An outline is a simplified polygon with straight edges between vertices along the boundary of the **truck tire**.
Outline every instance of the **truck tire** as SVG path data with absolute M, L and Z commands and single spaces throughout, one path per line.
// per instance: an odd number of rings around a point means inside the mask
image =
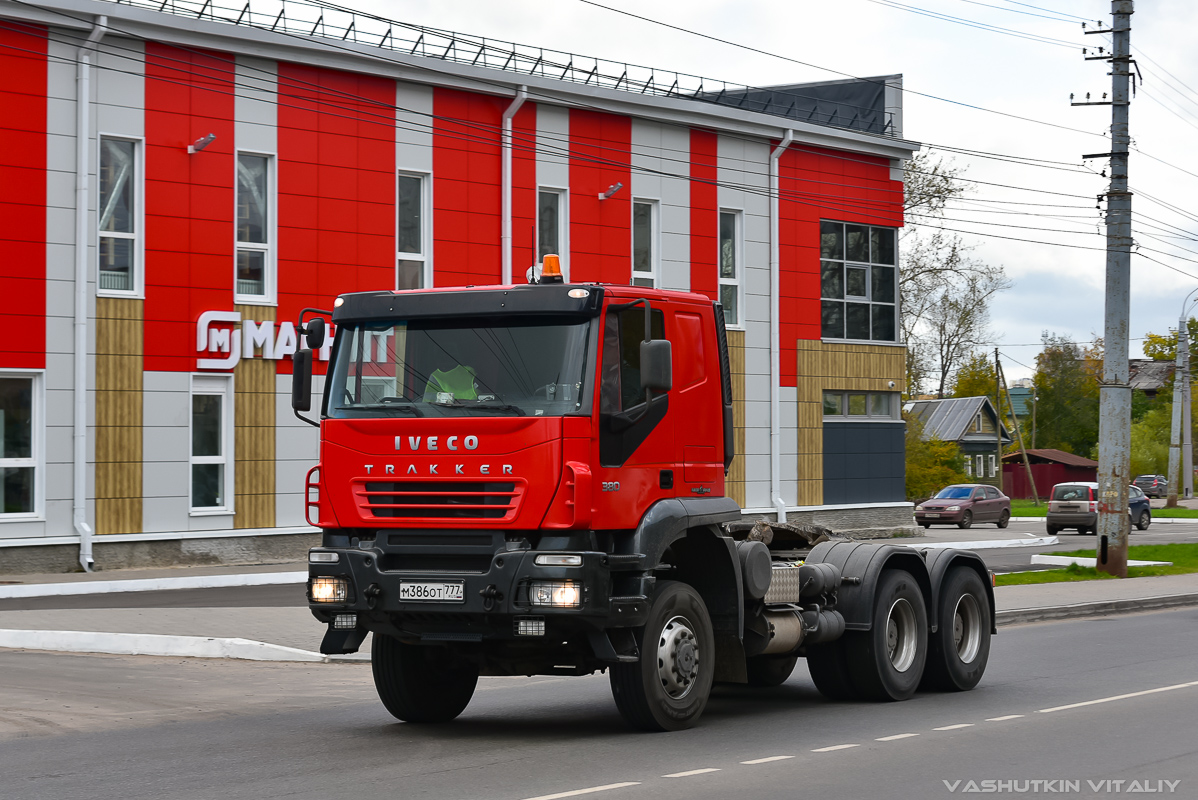
M 639 662 L 615 664 L 610 669 L 610 685 L 619 712 L 631 726 L 644 731 L 667 731 L 684 729 L 694 725 L 706 707 L 714 676 L 715 652 L 711 620 L 703 600 L 693 588 L 682 582 L 660 581 L 645 626 L 638 631 L 641 658 Z
M 371 657 L 373 676 L 377 692 L 388 711 L 398 719 L 412 723 L 433 723 L 450 721 L 460 715 L 470 701 L 475 690 L 479 670 L 476 664 L 454 657 L 450 648 L 404 644 L 389 636 L 377 634 L 373 637 Z
M 850 677 L 854 686 L 863 698 L 880 701 L 895 701 L 908 699 L 919 686 L 927 657 L 928 639 L 928 621 L 923 595 L 917 582 L 911 574 L 902 570 L 884 570 L 876 586 L 871 630 L 864 632 L 854 632 L 845 637 Z
M 851 682 L 843 638 L 832 642 L 806 647 L 806 659 L 810 675 L 819 692 L 829 700 L 840 701 L 854 700 L 859 695 Z
M 965 567 L 957 567 L 950 570 L 942 584 L 938 601 L 938 631 L 930 636 L 929 651 L 921 688 L 939 691 L 965 691 L 974 688 L 982 678 L 988 662 L 991 635 L 989 602 L 983 581 L 975 570 Z
M 746 659 L 747 677 L 750 686 L 766 688 L 779 686 L 789 678 L 797 664 L 797 656 L 759 656 Z

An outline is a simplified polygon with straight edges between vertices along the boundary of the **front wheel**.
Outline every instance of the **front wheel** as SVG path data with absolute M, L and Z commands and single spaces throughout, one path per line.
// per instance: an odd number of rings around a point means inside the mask
M 967 529 L 971 527 L 973 519 L 972 511 L 966 510 L 963 515 L 961 521 L 957 523 L 958 527 L 961 529 Z
M 997 523 L 997 528 L 1004 529 L 1008 527 L 1010 521 L 1011 515 L 1009 510 L 1004 509 L 1001 514 Z
M 412 723 L 433 723 L 450 721 L 460 715 L 469 703 L 476 688 L 479 670 L 477 664 L 459 658 L 449 647 L 413 645 L 403 643 L 392 637 L 377 634 L 373 637 L 371 658 L 373 675 L 376 689 L 385 707 L 395 718 Z
M 871 629 L 865 632 L 853 632 L 845 636 L 850 676 L 854 686 L 863 697 L 880 701 L 904 700 L 910 697 L 919 686 L 927 656 L 928 640 L 928 625 L 926 607 L 921 589 L 912 575 L 904 570 L 886 570 L 877 582 Z
M 1142 511 L 1137 520 L 1136 525 L 1137 529 L 1141 531 L 1145 530 L 1149 527 L 1151 520 L 1150 512 L 1146 510 Z
M 610 684 L 618 710 L 628 723 L 638 729 L 649 731 L 682 730 L 695 724 L 707 705 L 714 674 L 715 654 L 712 624 L 703 600 L 693 588 L 681 582 L 660 581 L 645 625 L 640 634 L 640 662 L 613 665 L 610 671 Z
M 930 523 L 924 522 L 925 523 L 920 523 L 924 529 L 930 529 L 931 525 Z
M 806 659 L 810 675 L 818 691 L 828 699 L 836 701 L 846 701 L 856 699 L 858 694 L 850 678 L 844 638 L 825 643 L 813 645 L 806 648 Z
M 962 691 L 975 688 L 987 667 L 991 635 L 990 606 L 984 584 L 978 573 L 967 567 L 956 567 L 950 571 L 942 585 L 938 601 L 938 631 L 930 636 L 928 659 L 921 687 L 942 691 Z
M 748 683 L 752 686 L 766 688 L 778 686 L 785 682 L 791 675 L 797 663 L 797 656 L 758 656 L 746 659 Z

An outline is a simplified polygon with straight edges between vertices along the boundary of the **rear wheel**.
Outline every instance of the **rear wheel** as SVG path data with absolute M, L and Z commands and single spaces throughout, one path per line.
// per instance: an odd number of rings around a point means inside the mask
M 1137 529 L 1142 531 L 1147 529 L 1151 522 L 1151 516 L 1149 510 L 1143 510 L 1140 514 L 1136 522 Z
M 871 630 L 846 637 L 846 647 L 852 684 L 863 697 L 880 701 L 904 700 L 910 697 L 919 686 L 927 656 L 928 640 L 928 621 L 923 595 L 914 577 L 904 570 L 885 570 L 876 587 Z
M 478 678 L 478 666 L 455 655 L 450 648 L 404 644 L 389 636 L 377 634 L 373 637 L 371 659 L 375 686 L 384 705 L 391 714 L 401 720 L 413 723 L 447 722 L 460 715 L 472 698 Z
M 931 525 L 931 523 L 923 522 L 925 523 L 920 523 L 924 529 L 929 529 Z
M 997 527 L 1001 529 L 1008 527 L 1010 521 L 1011 515 L 1009 510 L 1003 509 L 997 522 Z
M 980 680 L 987 666 L 990 647 L 990 606 L 984 584 L 978 573 L 967 567 L 956 567 L 949 572 L 942 585 L 938 602 L 938 631 L 930 635 L 928 659 L 921 687 L 941 691 L 962 691 L 974 688 Z
M 857 692 L 850 679 L 847 655 L 843 638 L 831 642 L 806 647 L 806 660 L 810 675 L 817 688 L 827 699 L 840 701 L 851 700 L 857 698 Z
M 797 663 L 797 656 L 758 656 L 746 659 L 748 682 L 750 686 L 767 688 L 778 686 L 785 682 L 791 675 Z
M 961 521 L 957 523 L 958 527 L 961 529 L 967 529 L 971 527 L 973 519 L 972 511 L 966 510 L 963 515 Z
M 1047 534 L 1051 535 L 1055 535 L 1059 533 L 1061 529 L 1059 526 L 1051 525 L 1046 525 L 1046 530 Z
M 714 674 L 715 654 L 711 621 L 703 600 L 693 588 L 681 582 L 662 581 L 655 595 L 646 626 L 640 632 L 640 651 L 642 655 L 639 662 L 613 665 L 610 671 L 610 684 L 618 710 L 631 726 L 648 731 L 679 730 L 694 725 L 707 705 Z

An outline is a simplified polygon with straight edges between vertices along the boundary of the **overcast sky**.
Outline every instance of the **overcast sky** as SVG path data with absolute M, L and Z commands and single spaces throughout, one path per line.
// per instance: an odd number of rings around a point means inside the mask
M 904 6 L 1059 40 L 1073 46 L 1043 43 L 926 16 L 884 0 L 807 1 L 725 0 L 603 0 L 603 4 L 852 75 L 904 74 L 904 137 L 918 142 L 1066 163 L 1061 170 L 975 157 L 955 156 L 973 180 L 1082 196 L 1073 197 L 978 185 L 971 203 L 958 205 L 947 214 L 953 227 L 996 235 L 1101 248 L 1105 243 L 1094 199 L 1108 184 L 1100 175 L 1080 171 L 1081 154 L 1109 152 L 1110 106 L 1070 108 L 1069 94 L 1099 96 L 1111 88 L 1107 62 L 1082 60 L 1081 47 L 1109 46 L 1105 35 L 1084 35 L 1076 15 L 1110 25 L 1110 3 L 1102 0 L 1031 0 L 1028 5 L 1002 0 L 906 0 Z M 347 0 L 353 7 L 403 21 L 758 86 L 835 79 L 836 74 L 717 43 L 573 0 L 386 0 Z M 1198 18 L 1198 4 L 1181 0 L 1141 1 L 1132 20 L 1132 44 L 1145 82 L 1131 108 L 1132 145 L 1195 176 L 1133 152 L 1130 164 L 1130 186 L 1198 216 L 1198 205 L 1188 202 L 1198 187 L 1198 166 L 1184 147 L 1198 140 L 1198 72 L 1191 42 Z M 1005 353 L 1009 379 L 1028 376 L 1044 330 L 1086 342 L 1103 332 L 1105 253 L 966 234 L 977 258 L 1003 265 L 1015 284 L 991 308 L 995 343 Z M 1140 340 L 1147 331 L 1162 333 L 1176 325 L 1184 295 L 1198 287 L 1198 223 L 1139 195 L 1133 201 L 1139 245 L 1183 257 L 1148 253 L 1187 275 L 1133 256 L 1130 333 L 1133 358 L 1140 355 Z M 963 103 L 1077 130 L 1067 130 L 965 107 Z M 1107 165 L 1099 159 L 1088 164 L 1097 173 Z M 991 213 L 998 208 L 1036 215 Z M 1069 209 L 1018 203 L 1064 204 Z

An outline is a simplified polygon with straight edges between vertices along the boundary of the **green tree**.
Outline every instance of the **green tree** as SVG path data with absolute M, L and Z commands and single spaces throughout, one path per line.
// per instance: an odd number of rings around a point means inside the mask
M 1145 412 L 1139 421 L 1133 423 L 1130 430 L 1130 463 L 1132 476 L 1143 474 L 1167 474 L 1172 421 L 1172 403 L 1165 403 Z
M 1178 333 L 1174 330 L 1164 335 L 1155 334 L 1150 332 L 1146 334 L 1143 349 L 1144 353 L 1148 358 L 1159 361 L 1174 361 L 1176 357 Z M 1191 317 L 1187 321 L 1187 331 L 1188 341 L 1191 353 L 1191 364 L 1198 366 L 1198 318 Z
M 1046 333 L 1042 335 L 1043 349 L 1036 358 L 1035 389 L 1037 396 L 1037 445 L 1042 448 L 1053 448 L 1076 454 L 1089 454 L 1097 444 L 1099 429 L 1099 382 L 1101 363 L 1101 343 L 1086 350 L 1066 338 Z
M 970 397 L 985 396 L 998 411 L 1007 430 L 1013 441 L 1008 448 L 1008 452 L 1019 452 L 1017 438 L 1013 429 L 1011 410 L 1005 392 L 999 393 L 996 383 L 995 366 L 992 357 L 984 351 L 977 351 L 965 361 L 954 376 L 952 397 Z M 1024 435 L 1030 435 L 1026 430 Z
M 955 443 L 933 437 L 925 440 L 923 423 L 914 415 L 903 414 L 906 424 L 905 442 L 906 452 L 906 493 L 909 501 L 918 502 L 928 498 L 944 486 L 969 481 L 963 470 L 964 462 Z

